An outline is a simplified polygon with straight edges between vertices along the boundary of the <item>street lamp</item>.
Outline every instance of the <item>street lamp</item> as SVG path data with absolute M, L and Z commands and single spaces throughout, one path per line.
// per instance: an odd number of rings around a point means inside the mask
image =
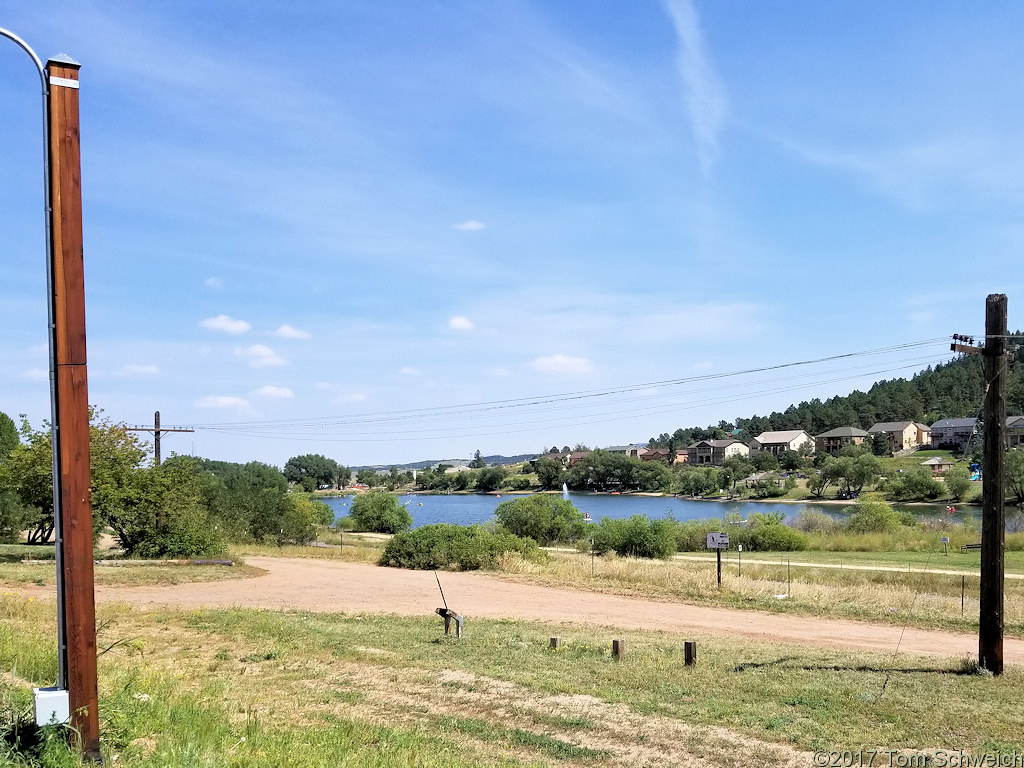
M 63 55 L 50 58 L 45 67 L 30 46 L 14 33 L 0 27 L 0 36 L 11 40 L 30 56 L 39 74 L 43 95 L 45 223 L 47 262 L 48 320 L 53 495 L 55 519 L 58 621 L 58 682 L 54 689 L 36 689 L 37 719 L 62 710 L 69 717 L 85 758 L 100 763 L 93 557 L 89 434 L 81 200 L 81 175 L 78 96 L 78 62 Z M 40 711 L 40 702 L 51 708 Z

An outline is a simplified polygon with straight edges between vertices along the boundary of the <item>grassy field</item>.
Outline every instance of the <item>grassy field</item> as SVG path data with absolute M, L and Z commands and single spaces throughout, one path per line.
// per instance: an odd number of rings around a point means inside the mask
M 1012 667 L 1000 679 L 976 674 L 966 661 L 884 656 L 697 636 L 700 663 L 684 667 L 681 637 L 651 632 L 615 632 L 627 645 L 625 661 L 610 657 L 611 631 L 579 626 L 472 620 L 462 641 L 442 636 L 438 619 L 239 610 L 150 612 L 110 605 L 101 609 L 101 649 L 122 640 L 100 659 L 103 744 L 108 766 L 263 766 L 678 765 L 700 760 L 714 765 L 811 765 L 810 750 L 896 749 L 907 755 L 928 748 L 970 752 L 1024 750 L 1024 711 L 1018 706 L 1023 671 Z M 54 676 L 53 605 L 7 596 L 0 599 L 0 668 L 14 671 L 0 678 L 6 720 L 30 707 L 28 685 L 50 684 Z M 53 745 L 40 765 L 71 765 Z M 549 636 L 562 636 L 562 649 L 548 649 Z

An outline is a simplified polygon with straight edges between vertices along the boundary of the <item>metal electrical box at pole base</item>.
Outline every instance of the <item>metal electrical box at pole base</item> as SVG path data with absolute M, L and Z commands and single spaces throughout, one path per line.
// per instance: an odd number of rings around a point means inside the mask
M 60 688 L 33 688 L 35 711 L 35 722 L 38 727 L 43 727 L 49 725 L 64 725 L 70 720 L 70 708 L 68 691 Z

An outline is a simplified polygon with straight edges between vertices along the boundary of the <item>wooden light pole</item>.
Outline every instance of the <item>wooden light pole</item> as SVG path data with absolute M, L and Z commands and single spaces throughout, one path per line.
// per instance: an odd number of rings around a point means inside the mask
M 983 509 L 979 625 L 979 665 L 997 676 L 1003 672 L 1004 598 L 1005 493 L 1004 476 L 1006 444 L 1005 437 L 1006 407 L 1007 325 L 1007 297 L 1003 294 L 991 294 L 986 299 L 986 342 L 982 352 L 985 378 L 984 427 Z

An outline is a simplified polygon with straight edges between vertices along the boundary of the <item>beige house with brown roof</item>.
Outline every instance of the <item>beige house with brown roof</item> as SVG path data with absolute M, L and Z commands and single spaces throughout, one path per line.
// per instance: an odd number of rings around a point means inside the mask
M 786 451 L 798 451 L 802 448 L 813 452 L 815 446 L 814 439 L 810 434 L 803 430 L 777 431 L 763 432 L 751 441 L 749 448 L 751 454 L 763 451 L 771 453 L 777 457 Z
M 931 431 L 928 426 L 912 421 L 903 421 L 901 422 L 886 422 L 876 423 L 868 430 L 869 434 L 884 433 L 888 438 L 890 451 L 894 453 L 900 451 L 931 444 Z
M 850 426 L 836 428 L 815 437 L 815 448 L 817 452 L 837 455 L 846 445 L 859 445 L 869 438 L 869 432 Z

